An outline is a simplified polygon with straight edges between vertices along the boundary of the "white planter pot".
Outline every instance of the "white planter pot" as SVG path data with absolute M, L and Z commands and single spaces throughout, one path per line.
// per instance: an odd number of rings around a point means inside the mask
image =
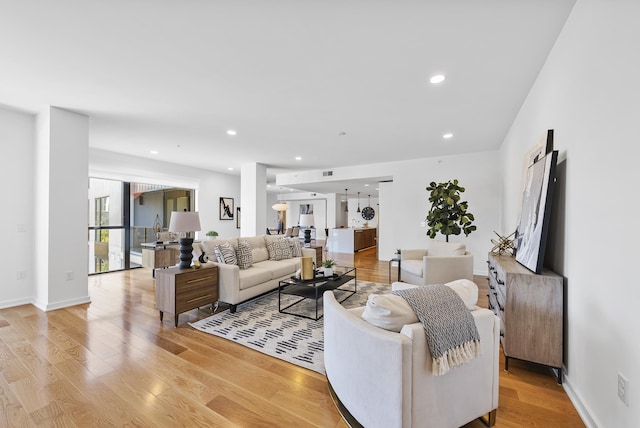
M 323 273 L 325 277 L 332 276 L 333 274 L 333 268 L 329 268 L 325 267 L 323 269 Z

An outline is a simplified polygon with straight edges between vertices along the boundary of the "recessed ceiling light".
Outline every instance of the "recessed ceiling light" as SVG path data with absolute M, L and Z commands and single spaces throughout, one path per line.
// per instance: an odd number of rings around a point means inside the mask
M 453 135 L 452 133 L 445 133 L 444 135 L 443 133 L 443 138 L 446 139 L 450 139 L 454 136 Z
M 235 169 L 232 167 L 228 167 L 227 170 L 232 171 Z
M 235 130 L 231 129 L 230 129 L 226 131 L 227 134 L 231 136 L 233 136 L 237 135 L 237 132 Z
M 439 75 L 435 75 L 430 78 L 430 82 L 433 84 L 437 84 L 442 82 L 445 80 L 445 76 L 441 74 L 437 74 Z
M 296 160 L 300 161 L 301 159 L 302 161 L 302 157 L 300 156 L 296 156 L 295 159 Z
M 160 153 L 156 150 L 150 150 L 150 153 L 153 154 L 158 154 Z
M 364 184 L 365 187 L 368 187 L 370 185 L 368 184 Z

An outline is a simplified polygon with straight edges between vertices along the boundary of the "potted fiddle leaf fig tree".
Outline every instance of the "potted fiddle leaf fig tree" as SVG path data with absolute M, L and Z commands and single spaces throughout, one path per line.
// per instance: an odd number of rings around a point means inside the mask
M 468 201 L 461 201 L 461 194 L 465 191 L 464 187 L 460 186 L 458 180 L 454 179 L 444 183 L 439 183 L 431 182 L 426 190 L 430 192 L 429 199 L 431 206 L 426 218 L 428 229 L 427 234 L 430 238 L 435 239 L 437 232 L 445 235 L 447 243 L 449 240 L 449 235 L 458 235 L 463 232 L 467 236 L 472 232 L 476 230 L 476 226 L 472 224 L 475 219 L 473 214 L 468 211 Z

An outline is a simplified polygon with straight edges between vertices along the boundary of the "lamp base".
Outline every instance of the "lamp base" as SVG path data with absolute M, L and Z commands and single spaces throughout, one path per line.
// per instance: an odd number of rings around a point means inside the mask
M 188 269 L 191 267 L 191 263 L 193 256 L 192 252 L 193 250 L 192 243 L 193 245 L 193 238 L 180 238 L 179 241 L 180 246 L 179 249 L 180 254 L 179 256 L 180 262 L 178 266 L 181 269 Z
M 309 228 L 304 230 L 304 247 L 310 247 L 311 245 L 311 228 L 310 230 Z

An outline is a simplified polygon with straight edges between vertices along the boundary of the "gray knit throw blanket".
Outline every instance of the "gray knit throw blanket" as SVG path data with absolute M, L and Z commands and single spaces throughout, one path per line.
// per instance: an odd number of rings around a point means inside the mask
M 427 285 L 403 290 L 395 290 L 391 294 L 399 295 L 407 301 L 424 327 L 428 345 L 432 358 L 432 374 L 436 375 L 442 375 L 454 368 L 470 361 L 480 354 L 480 339 L 474 319 L 469 310 L 455 291 L 444 285 Z

